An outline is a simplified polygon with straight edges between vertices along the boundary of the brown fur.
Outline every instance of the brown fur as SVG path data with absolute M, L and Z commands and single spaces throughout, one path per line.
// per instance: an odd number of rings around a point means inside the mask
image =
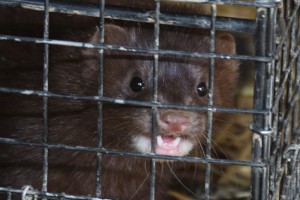
M 70 93 L 80 95 L 97 95 L 98 85 L 98 54 L 96 50 L 65 47 L 50 46 L 49 92 Z M 201 106 L 207 105 L 207 96 L 201 97 L 197 94 L 196 87 L 202 80 L 208 83 L 209 59 L 165 56 L 159 56 L 158 85 L 158 101 L 164 103 L 172 103 L 184 105 Z M 151 73 L 153 62 L 153 56 L 113 51 L 105 51 L 104 70 L 104 96 L 137 100 L 151 101 Z M 49 143 L 97 147 L 97 102 L 49 98 Z M 70 194 L 95 195 L 96 169 L 97 160 L 95 153 L 49 149 L 49 160 L 48 192 L 64 192 Z M 102 168 L 102 196 L 107 198 L 136 199 L 147 199 L 149 190 L 149 160 L 125 156 L 103 155 Z M 0 93 L 0 102 L 1 108 L 0 115 L 0 136 L 42 142 L 43 127 L 42 104 L 42 98 Z M 137 151 L 131 147 L 130 137 L 137 134 L 146 135 L 151 135 L 151 109 L 149 108 L 110 104 L 103 104 L 103 148 L 131 151 Z M 3 55 L 0 65 L 0 85 L 40 90 L 42 89 L 42 45 L 22 44 L 16 44 L 1 41 L 0 48 L 15 55 L 11 59 L 9 53 Z M 33 147 L 12 145 L 0 143 L 0 186 L 10 186 L 19 188 L 29 184 L 36 188 L 41 190 L 42 176 L 42 149 Z M 160 48 L 174 50 L 198 52 L 209 52 L 209 31 L 192 29 L 161 26 Z M 114 25 L 106 25 L 105 42 L 109 44 L 116 44 L 144 48 L 153 48 L 153 33 L 150 26 L 139 25 L 135 27 L 122 27 Z M 216 60 L 215 77 L 215 106 L 231 106 L 237 77 L 237 62 L 233 60 Z M 183 135 L 202 142 L 206 127 L 206 112 L 186 111 L 171 111 L 182 113 L 190 118 L 189 128 Z M 166 164 L 157 162 L 156 199 L 165 199 L 164 195 L 172 177 Z M 235 54 L 235 43 L 233 37 L 226 33 L 216 33 L 216 53 Z M 76 40 L 88 40 L 97 44 L 97 28 L 91 30 L 75 33 L 70 37 Z M 137 75 L 142 76 L 146 86 L 142 92 L 138 93 L 131 91 L 129 84 L 132 77 Z M 171 110 L 159 109 L 158 119 L 164 113 Z M 214 117 L 222 117 L 219 113 Z

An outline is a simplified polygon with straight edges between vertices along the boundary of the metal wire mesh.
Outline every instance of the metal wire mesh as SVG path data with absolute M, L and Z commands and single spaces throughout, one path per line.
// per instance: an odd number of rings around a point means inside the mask
M 273 66 L 274 99 L 272 107 L 273 117 L 270 125 L 274 128 L 274 132 L 272 136 L 270 153 L 269 157 L 270 161 L 270 168 L 269 177 L 270 175 L 269 192 L 269 199 L 299 199 L 299 115 L 299 32 L 299 1 L 284 1 L 278 12 L 281 17 L 279 22 L 282 26 L 277 35 L 277 44 L 274 50 L 276 59 Z
M 150 177 L 150 199 L 155 199 L 155 187 L 156 159 L 173 160 L 205 164 L 205 183 L 203 199 L 211 199 L 211 176 L 212 164 L 223 165 L 240 165 L 252 167 L 252 183 L 251 187 L 252 199 L 300 199 L 300 153 L 299 96 L 300 78 L 299 39 L 300 35 L 299 18 L 299 2 L 290 0 L 281 2 L 277 1 L 193 1 L 197 3 L 209 3 L 211 10 L 211 16 L 197 16 L 166 14 L 160 11 L 160 1 L 155 1 L 155 10 L 147 12 L 127 9 L 105 5 L 105 1 L 101 0 L 98 7 L 65 3 L 32 0 L 22 1 L 16 0 L 10 1 L 0 0 L 0 4 L 7 6 L 18 6 L 44 12 L 44 29 L 42 38 L 17 36 L 13 35 L 0 35 L 0 41 L 12 41 L 22 43 L 35 43 L 44 45 L 43 78 L 43 90 L 28 90 L 17 88 L 0 87 L 0 92 L 43 97 L 43 123 L 44 129 L 42 142 L 14 139 L 0 136 L 0 142 L 12 145 L 25 145 L 43 149 L 43 171 L 42 192 L 30 187 L 18 188 L 3 187 L 0 179 L 0 192 L 6 194 L 6 199 L 11 199 L 12 195 L 20 194 L 24 200 L 28 196 L 35 198 L 60 199 L 102 199 L 101 191 L 102 161 L 103 155 L 127 155 L 133 157 L 151 158 Z M 157 74 L 159 63 L 159 57 L 164 55 L 209 58 L 210 62 L 208 106 L 182 106 L 171 104 L 164 104 L 157 102 Z M 161 108 L 204 111 L 208 111 L 207 133 L 205 157 L 178 157 L 154 154 L 157 110 Z M 122 52 L 139 52 L 153 56 L 153 75 L 152 79 L 154 87 L 151 102 L 147 102 L 128 100 L 103 96 L 103 63 L 105 50 L 116 50 Z M 55 93 L 48 90 L 49 78 L 49 45 L 91 48 L 99 51 L 98 95 L 94 96 Z M 152 109 L 152 142 L 150 154 L 139 153 L 103 148 L 102 143 L 102 103 L 124 104 L 143 107 L 148 107 Z M 97 142 L 97 147 L 79 146 L 48 143 L 48 101 L 51 98 L 98 101 Z M 52 149 L 60 149 L 76 151 L 89 152 L 97 154 L 96 193 L 92 196 L 73 195 L 48 191 L 48 151 Z M 254 109 L 216 107 L 213 102 L 215 59 L 231 59 L 255 61 Z M 219 112 L 253 114 L 253 123 L 250 127 L 253 132 L 253 141 L 252 160 L 248 161 L 212 158 L 212 142 L 213 114 Z M 49 39 L 49 12 L 54 12 L 90 16 L 99 18 L 99 44 Z M 105 20 L 110 18 L 154 24 L 154 43 L 152 49 L 137 48 L 120 45 L 110 45 L 104 43 Z M 210 29 L 210 53 L 200 53 L 180 51 L 161 50 L 159 44 L 160 24 L 203 28 Z M 216 30 L 251 33 L 255 35 L 255 56 L 241 55 L 224 55 L 215 53 L 215 34 Z M 223 17 L 218 17 L 217 9 L 218 4 L 249 6 L 254 6 L 257 10 L 257 20 L 234 19 Z

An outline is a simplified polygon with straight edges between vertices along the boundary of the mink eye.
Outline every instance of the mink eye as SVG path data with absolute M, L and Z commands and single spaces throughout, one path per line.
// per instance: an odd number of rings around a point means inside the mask
M 205 82 L 201 82 L 197 87 L 197 91 L 200 97 L 201 96 L 202 97 L 206 95 L 207 93 L 207 87 Z
M 142 91 L 145 86 L 144 82 L 140 77 L 136 76 L 134 77 L 133 77 L 130 83 L 130 85 L 131 89 L 135 92 L 139 92 Z

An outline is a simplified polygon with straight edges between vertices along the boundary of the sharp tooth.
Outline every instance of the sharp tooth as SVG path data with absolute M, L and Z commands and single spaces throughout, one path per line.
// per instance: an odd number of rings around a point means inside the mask
M 181 139 L 182 138 L 178 137 L 172 142 L 172 146 L 174 146 L 174 147 L 178 145 L 180 143 Z
M 164 145 L 163 144 L 163 140 L 160 134 L 159 136 L 158 134 L 157 139 L 157 144 L 160 146 Z

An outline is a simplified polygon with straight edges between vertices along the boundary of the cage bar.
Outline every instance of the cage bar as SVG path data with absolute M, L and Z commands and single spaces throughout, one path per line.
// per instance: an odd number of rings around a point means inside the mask
M 36 142 L 30 142 L 21 140 L 6 138 L 0 138 L 0 142 L 9 144 L 18 145 L 27 145 L 33 147 L 46 147 L 49 149 L 62 149 L 74 151 L 78 151 L 96 153 L 108 154 L 117 155 L 125 155 L 135 157 L 150 158 L 166 160 L 170 160 L 187 162 L 196 163 L 204 163 L 204 164 L 208 163 L 212 164 L 229 165 L 237 165 L 255 167 L 266 167 L 267 165 L 266 163 L 250 161 L 231 160 L 223 159 L 215 159 L 211 158 L 211 159 L 206 158 L 192 157 L 169 156 L 165 155 L 148 154 L 131 152 L 125 151 L 114 150 L 112 149 L 100 148 L 81 146 L 75 146 L 59 144 L 44 144 Z
M 255 72 L 254 108 L 259 109 L 266 109 L 265 105 L 266 99 L 266 88 L 268 83 L 266 81 L 267 77 L 266 65 L 265 63 L 257 62 Z M 257 135 L 262 133 L 265 129 L 265 116 L 258 115 L 254 115 L 253 120 L 252 131 L 254 131 L 253 140 L 252 159 L 255 161 L 262 161 L 264 152 L 263 153 L 264 137 L 265 136 Z M 256 43 L 255 48 L 256 46 L 256 55 L 261 55 L 266 56 L 266 52 L 267 20 L 267 10 L 263 8 L 259 8 L 257 11 L 257 21 L 258 25 L 257 26 Z M 264 194 L 261 193 L 261 188 L 265 187 L 264 182 L 266 168 L 252 168 L 252 199 L 264 199 Z
M 12 88 L 0 87 L 0 92 L 6 93 L 10 93 L 26 95 L 39 96 L 46 96 L 56 98 L 60 98 L 77 100 L 98 101 L 109 103 L 122 104 L 132 105 L 136 106 L 151 107 L 163 108 L 174 109 L 187 110 L 206 111 L 208 110 L 214 112 L 225 112 L 234 113 L 249 114 L 253 114 L 264 115 L 268 113 L 268 110 L 249 109 L 233 108 L 218 107 L 214 106 L 209 107 L 203 106 L 181 106 L 173 104 L 162 104 L 155 102 L 138 101 L 130 100 L 126 100 L 117 98 L 113 98 L 94 96 L 84 96 L 69 94 L 63 94 L 48 92 L 46 93 L 41 91 L 31 90 L 25 90 Z
M 99 9 L 100 13 L 99 20 L 99 33 L 98 37 L 99 37 L 98 42 L 101 44 L 105 43 L 104 42 L 105 30 L 104 15 L 103 15 L 105 8 L 105 0 L 99 0 Z M 104 59 L 104 52 L 103 48 L 98 50 L 99 56 L 99 65 L 98 70 L 99 68 L 98 79 L 98 96 L 102 97 L 103 95 L 103 79 Z M 102 155 L 101 153 L 97 153 L 97 161 L 96 182 L 96 197 L 100 198 L 102 194 L 101 192 L 102 184 L 101 178 L 102 174 Z M 102 148 L 102 137 L 103 133 L 102 129 L 103 119 L 102 115 L 103 113 L 103 103 L 100 101 L 98 101 L 98 116 L 97 125 L 98 141 L 98 145 L 97 143 L 98 148 Z
M 153 56 L 154 62 L 153 61 L 152 76 L 152 85 L 153 83 L 152 99 L 153 103 L 158 101 L 158 74 L 159 58 L 158 54 L 154 54 Z M 153 46 L 155 50 L 159 50 L 159 45 L 160 23 L 160 0 L 155 0 L 155 12 L 154 33 L 154 37 Z M 152 125 L 151 142 L 151 153 L 155 153 L 156 144 L 157 122 L 157 114 L 158 112 L 157 107 L 152 107 L 152 114 L 151 121 Z M 156 166 L 156 162 L 153 158 L 150 161 L 150 191 L 149 198 L 150 200 L 154 200 L 155 198 L 155 178 Z
M 209 76 L 209 81 L 208 104 L 209 106 L 213 106 L 214 102 L 214 81 L 215 59 L 211 57 L 210 61 Z M 205 153 L 207 158 L 211 158 L 211 142 L 212 136 L 213 116 L 213 112 L 209 111 L 208 110 L 207 117 L 207 125 L 206 146 L 206 153 Z M 211 7 L 211 17 L 210 38 L 210 53 L 215 53 L 215 28 L 217 11 L 216 10 L 216 4 L 212 4 Z M 211 165 L 210 164 L 206 164 L 205 177 L 205 186 L 204 191 L 205 193 L 204 198 L 207 200 L 210 198 L 211 169 Z
M 106 6 L 104 13 L 104 17 L 107 19 L 112 19 L 121 20 L 142 22 L 147 23 L 155 23 L 155 16 L 152 11 L 147 12 L 143 11 L 138 11 L 125 8 L 120 8 L 112 6 Z M 204 16 L 192 15 L 194 16 L 184 15 L 177 15 L 164 13 L 160 13 L 160 24 L 194 27 L 209 29 L 211 25 L 210 22 L 210 17 Z M 95 17 L 99 17 L 99 10 L 97 6 L 89 5 L 79 5 L 68 3 L 51 2 L 49 10 L 51 12 L 78 15 Z M 230 18 L 218 17 L 216 21 L 216 30 L 232 31 L 239 32 L 250 32 L 255 33 L 256 28 L 256 24 L 254 20 L 238 19 Z M 43 3 L 37 0 L 13 0 L 9 1 L 5 0 L 0 0 L 0 4 L 12 6 L 20 6 L 25 9 L 30 9 L 34 10 L 43 11 L 44 7 Z
M 49 78 L 48 80 L 49 68 L 49 46 L 48 44 L 44 44 L 44 55 L 43 76 L 43 92 L 48 92 Z M 43 158 L 43 176 L 42 187 L 42 191 L 46 192 L 47 191 L 48 179 L 48 149 L 49 148 L 45 147 L 43 149 L 44 153 Z M 43 108 L 44 128 L 43 141 L 44 143 L 48 143 L 48 136 L 49 132 L 48 127 L 48 97 L 44 96 L 43 99 Z M 49 0 L 45 0 L 44 2 L 45 6 L 44 17 L 44 30 L 43 37 L 44 39 L 48 39 L 49 35 Z

